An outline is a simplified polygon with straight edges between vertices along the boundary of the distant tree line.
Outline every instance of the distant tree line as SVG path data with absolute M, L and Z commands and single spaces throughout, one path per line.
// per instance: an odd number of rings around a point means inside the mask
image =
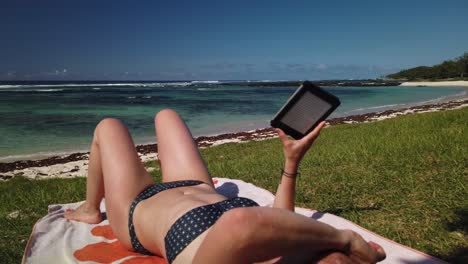
M 468 77 L 468 53 L 464 53 L 463 55 L 457 58 L 452 60 L 444 61 L 443 63 L 432 66 L 421 66 L 409 69 L 403 70 L 397 73 L 387 75 L 388 78 L 395 79 L 405 79 L 409 80 L 426 79 L 433 80 L 440 79 L 459 78 L 463 79 Z

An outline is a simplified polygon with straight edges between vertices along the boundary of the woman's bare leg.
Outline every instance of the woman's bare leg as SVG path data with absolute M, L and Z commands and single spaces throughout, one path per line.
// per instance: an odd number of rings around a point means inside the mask
M 102 172 L 101 159 L 97 142 L 95 134 L 91 148 L 89 158 L 88 172 L 88 176 L 86 180 L 86 201 L 79 207 L 75 210 L 70 210 L 65 213 L 65 218 L 78 221 L 94 224 L 101 222 L 101 214 L 99 209 L 101 201 L 104 196 L 104 185 Z
M 168 109 L 164 109 L 157 114 L 155 118 L 155 126 L 157 135 L 158 151 L 158 155 L 161 166 L 163 182 L 186 180 L 199 180 L 205 182 L 214 188 L 210 175 L 190 132 L 183 120 L 175 111 Z
M 374 263 L 384 258 L 385 254 L 382 248 L 365 242 L 360 236 L 351 231 L 340 231 L 331 226 L 283 209 L 260 207 L 239 208 L 228 211 L 218 220 L 206 236 L 195 257 L 193 263 L 250 263 L 266 261 L 283 256 L 300 256 L 305 259 L 311 259 L 323 252 L 329 250 L 343 252 L 353 259 L 363 261 L 357 263 Z
M 130 204 L 140 192 L 154 182 L 145 169 L 138 156 L 132 139 L 127 129 L 119 120 L 108 118 L 100 122 L 96 128 L 92 145 L 91 150 L 88 173 L 87 184 L 86 202 L 75 211 L 66 213 L 65 218 L 81 221 L 95 223 L 100 221 L 99 206 L 105 192 L 107 214 L 109 221 L 114 232 L 121 242 L 129 241 L 128 226 L 128 215 Z M 95 215 L 97 211 L 99 218 Z

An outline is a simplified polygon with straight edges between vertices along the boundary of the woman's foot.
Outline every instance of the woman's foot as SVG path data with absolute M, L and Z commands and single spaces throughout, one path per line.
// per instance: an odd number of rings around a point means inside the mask
M 96 224 L 101 222 L 102 221 L 101 214 L 100 210 L 97 208 L 93 208 L 89 206 L 87 206 L 86 202 L 82 204 L 75 210 L 70 209 L 65 211 L 64 217 L 67 219 L 92 224 Z

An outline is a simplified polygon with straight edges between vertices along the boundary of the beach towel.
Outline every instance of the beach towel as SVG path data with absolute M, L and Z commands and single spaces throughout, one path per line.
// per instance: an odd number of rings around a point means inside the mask
M 154 256 L 147 256 L 127 250 L 117 240 L 111 230 L 108 219 L 94 225 L 67 220 L 63 218 L 65 210 L 77 207 L 80 203 L 49 205 L 48 214 L 37 222 L 34 227 L 26 247 L 23 258 L 23 263 L 119 263 L 126 264 L 167 263 L 164 259 Z M 296 213 L 298 213 L 341 229 L 351 229 L 363 236 L 366 241 L 371 240 L 381 245 L 387 253 L 387 259 L 380 263 L 416 263 L 420 264 L 439 263 L 446 263 L 438 259 L 380 236 L 345 219 L 328 213 L 323 213 L 313 210 L 301 208 L 296 208 Z M 274 198 L 273 194 L 266 190 L 244 181 L 221 178 L 214 178 L 213 181 L 218 192 L 230 198 L 238 196 L 249 198 L 255 201 L 261 206 L 272 206 Z M 101 202 L 101 212 L 105 212 L 105 204 Z

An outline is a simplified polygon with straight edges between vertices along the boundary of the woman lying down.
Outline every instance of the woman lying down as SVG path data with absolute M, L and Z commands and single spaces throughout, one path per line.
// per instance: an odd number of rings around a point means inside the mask
M 179 115 L 172 110 L 164 109 L 155 116 L 155 125 L 158 142 L 158 153 L 162 174 L 162 183 L 155 184 L 139 159 L 131 137 L 126 127 L 116 119 L 104 119 L 96 127 L 90 153 L 85 202 L 75 210 L 66 211 L 66 219 L 94 224 L 101 222 L 100 202 L 105 197 L 108 220 L 113 231 L 120 242 L 126 247 L 142 254 L 163 256 L 169 263 L 248 263 L 264 262 L 273 263 L 323 262 L 332 261 L 336 263 L 374 263 L 386 258 L 383 249 L 375 243 L 364 241 L 361 236 L 349 230 L 341 230 L 298 214 L 294 213 L 295 182 L 300 161 L 318 135 L 324 123 L 300 140 L 290 140 L 282 130 L 276 129 L 283 144 L 285 163 L 273 208 L 259 207 L 256 202 L 243 197 L 228 198 L 216 192 L 211 177 L 188 128 Z

